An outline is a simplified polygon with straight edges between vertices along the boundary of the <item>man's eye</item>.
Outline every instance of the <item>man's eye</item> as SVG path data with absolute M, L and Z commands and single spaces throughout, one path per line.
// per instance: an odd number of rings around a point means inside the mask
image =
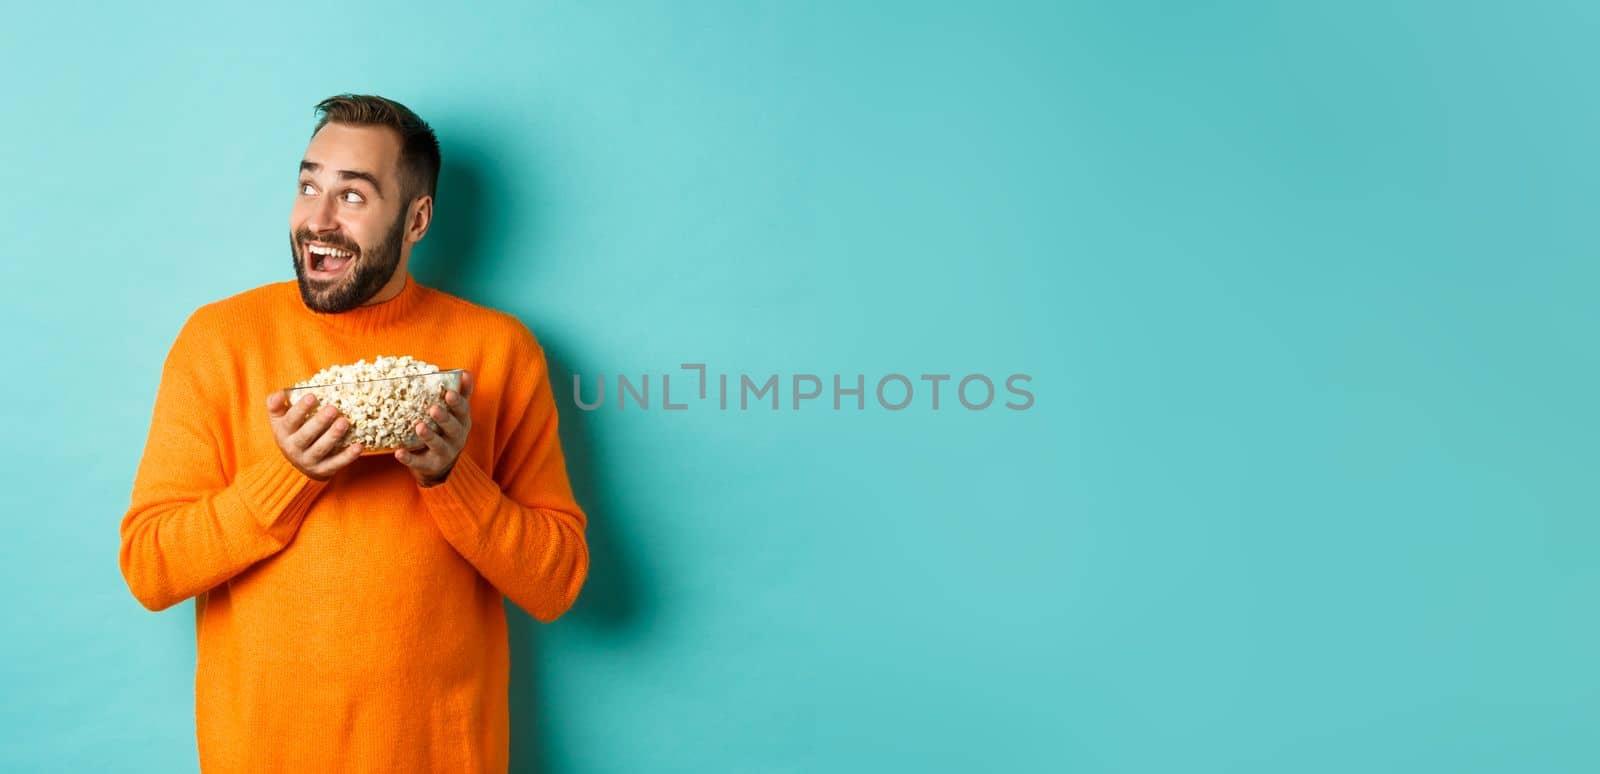
M 300 183 L 300 192 L 303 194 L 308 194 L 308 189 L 312 189 L 312 184 L 308 183 Z
M 364 197 L 356 191 L 347 191 L 344 195 L 349 203 L 360 203 L 364 201 Z M 349 197 L 355 197 L 354 199 L 350 199 Z

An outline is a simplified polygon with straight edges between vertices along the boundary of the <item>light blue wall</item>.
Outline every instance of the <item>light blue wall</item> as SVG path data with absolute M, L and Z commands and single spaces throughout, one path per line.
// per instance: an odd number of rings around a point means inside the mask
M 165 351 L 195 306 L 290 274 L 285 247 L 293 174 L 320 98 L 342 91 L 374 91 L 408 103 L 437 127 L 446 159 L 435 228 L 417 259 L 423 280 L 518 315 L 545 341 L 557 374 L 661 373 L 693 361 L 727 374 L 1032 374 L 1030 411 L 913 407 L 903 411 L 582 411 L 563 401 L 564 440 L 591 529 L 594 571 L 579 606 L 552 626 L 516 619 L 515 768 L 556 772 L 1590 772 L 1600 768 L 1594 737 L 1600 691 L 1596 202 L 1600 11 L 1581 3 L 972 3 L 508 3 L 450 10 L 438 3 L 276 3 L 235 11 L 166 3 L 95 12 L 62 2 L 10 8 L 0 26 L 0 265 L 12 382 L 4 410 L 0 768 L 9 772 L 194 770 L 192 604 L 151 615 L 128 594 L 117 568 L 117 540 Z

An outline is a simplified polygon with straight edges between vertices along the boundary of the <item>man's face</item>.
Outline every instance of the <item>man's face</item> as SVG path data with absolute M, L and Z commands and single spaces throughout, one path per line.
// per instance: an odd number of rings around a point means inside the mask
M 386 127 L 361 127 L 329 123 L 315 134 L 308 147 L 299 172 L 299 182 L 290 220 L 292 256 L 301 295 L 307 307 L 322 313 L 339 313 L 359 306 L 384 287 L 400 263 L 409 204 L 403 197 L 398 169 L 400 136 Z

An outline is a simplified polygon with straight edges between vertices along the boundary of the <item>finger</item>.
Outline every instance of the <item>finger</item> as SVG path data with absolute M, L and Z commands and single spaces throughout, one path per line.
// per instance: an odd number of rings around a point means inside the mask
M 350 464 L 361 455 L 364 450 L 363 445 L 359 442 L 354 442 L 328 460 L 334 465 L 336 469 L 345 467 Z
M 463 428 L 470 427 L 470 408 L 467 398 L 455 391 L 448 391 L 445 396 L 445 403 L 450 412 Z
M 286 412 L 290 405 L 288 397 L 285 391 L 281 390 L 271 393 L 267 398 L 266 404 L 270 416 L 274 418 L 279 418 Z
M 313 464 L 335 453 L 338 445 L 348 430 L 348 421 L 341 416 L 330 423 L 328 427 L 314 442 L 307 452 L 308 457 Z
M 344 468 L 350 465 L 361 455 L 363 448 L 360 443 L 353 443 L 321 461 L 310 466 L 322 480 L 327 480 Z
M 285 431 L 292 434 L 301 427 L 309 413 L 314 410 L 317 404 L 317 396 L 309 393 L 304 396 L 289 409 L 282 420 Z
M 447 458 L 452 448 L 449 440 L 442 436 L 437 432 L 427 427 L 426 423 L 419 422 L 417 426 L 417 436 L 427 447 L 428 452 L 435 453 Z
M 431 463 L 429 455 L 433 453 L 426 446 L 419 449 L 400 449 L 395 452 L 395 458 L 400 462 L 411 468 L 427 473 L 431 468 Z
M 296 449 L 306 449 L 312 445 L 340 415 L 336 407 L 330 405 L 322 408 L 289 437 L 290 442 Z
M 445 437 L 454 440 L 460 437 L 465 429 L 464 425 L 454 411 L 435 405 L 429 407 L 428 414 L 439 426 L 439 433 Z
M 475 381 L 472 372 L 464 370 L 462 374 L 460 388 L 460 393 L 463 398 L 470 398 L 473 392 Z

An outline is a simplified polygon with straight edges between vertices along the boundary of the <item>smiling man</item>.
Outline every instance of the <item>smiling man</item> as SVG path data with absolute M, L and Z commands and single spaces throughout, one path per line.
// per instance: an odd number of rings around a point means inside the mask
M 339 95 L 317 105 L 318 122 L 300 163 L 289 226 L 295 280 L 264 285 L 200 307 L 185 321 L 165 359 L 147 440 L 120 530 L 120 568 L 132 594 L 156 612 L 193 597 L 197 636 L 195 715 L 200 766 L 211 772 L 505 772 L 509 753 L 509 654 L 503 597 L 545 623 L 571 608 L 587 576 L 586 518 L 569 486 L 545 355 L 534 335 L 516 318 L 419 284 L 409 271 L 409 257 L 431 223 L 440 155 L 434 132 L 408 108 L 379 96 Z M 358 444 L 340 448 L 350 423 L 331 409 L 289 404 L 283 389 L 330 365 L 404 354 L 467 374 L 430 412 L 438 430 L 417 423 L 421 447 L 366 455 Z
M 291 255 L 304 305 L 321 313 L 341 313 L 361 305 L 385 302 L 399 293 L 406 281 L 405 272 L 396 271 L 431 221 L 434 179 L 439 162 L 437 143 L 430 132 L 414 132 L 411 136 L 383 130 L 382 125 L 339 123 L 325 116 L 366 118 L 351 110 L 326 114 L 301 163 L 299 189 L 291 215 Z M 392 168 L 387 191 L 376 170 Z M 346 103 L 336 102 L 327 107 L 336 109 Z

